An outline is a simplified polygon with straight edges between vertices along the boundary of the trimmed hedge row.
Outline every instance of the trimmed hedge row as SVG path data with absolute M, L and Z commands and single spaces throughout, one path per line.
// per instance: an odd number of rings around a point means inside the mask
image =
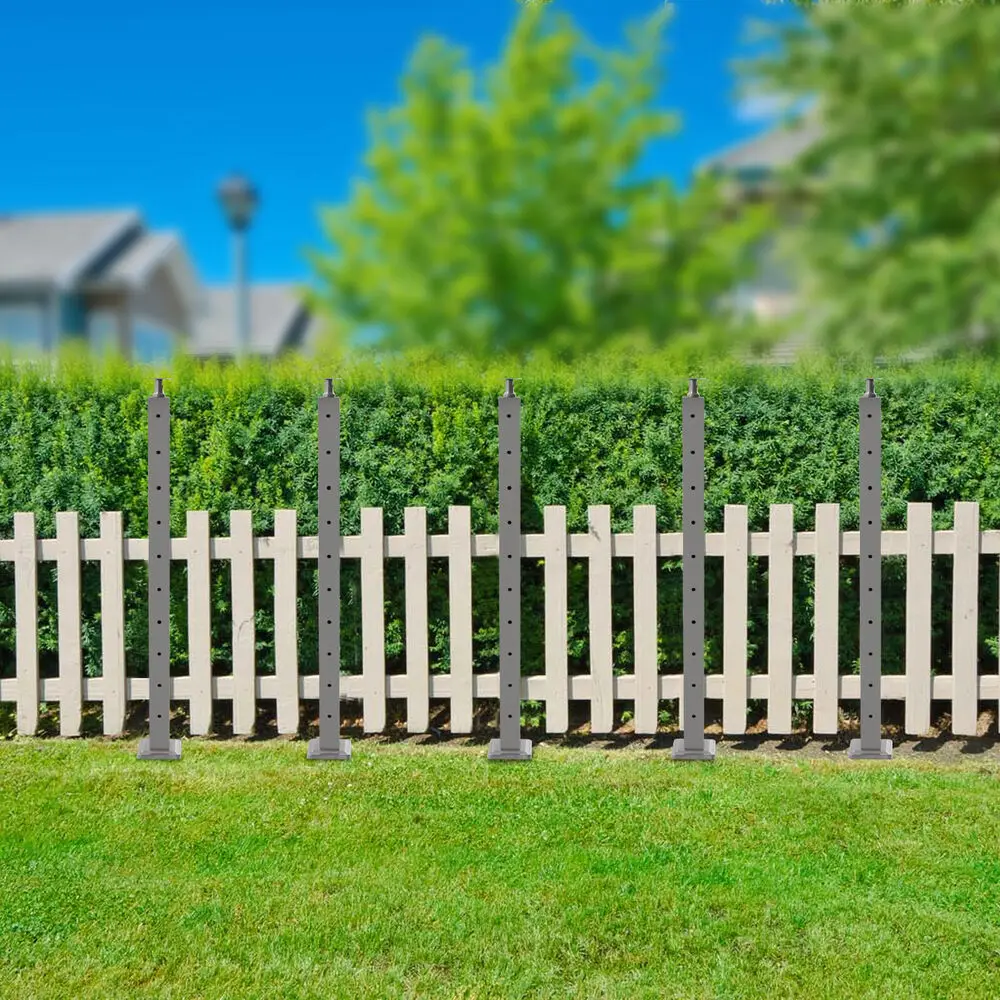
M 982 528 L 1000 527 L 996 421 L 1000 392 L 998 369 L 983 361 L 880 368 L 807 359 L 785 372 L 698 358 L 683 364 L 667 355 L 644 357 L 621 351 L 570 370 L 552 363 L 490 364 L 486 369 L 414 355 L 385 362 L 289 359 L 277 363 L 226 367 L 180 359 L 171 373 L 117 362 L 65 361 L 55 375 L 7 364 L 0 371 L 0 533 L 9 539 L 15 511 L 35 511 L 40 536 L 53 535 L 55 511 L 78 510 L 83 537 L 97 537 L 101 510 L 123 510 L 127 537 L 146 535 L 146 403 L 155 375 L 164 375 L 172 409 L 172 531 L 184 536 L 187 509 L 208 510 L 212 535 L 228 535 L 230 509 L 250 509 L 256 535 L 272 532 L 274 508 L 297 508 L 300 534 L 316 534 L 316 402 L 325 376 L 336 374 L 342 402 L 342 532 L 359 532 L 361 506 L 382 506 L 386 533 L 402 533 L 405 506 L 426 505 L 430 533 L 446 533 L 449 504 L 471 505 L 474 532 L 495 532 L 497 479 L 496 402 L 507 374 L 520 375 L 515 390 L 522 399 L 522 523 L 524 532 L 541 532 L 545 504 L 566 505 L 568 531 L 587 531 L 587 504 L 611 504 L 613 531 L 630 531 L 633 504 L 656 504 L 660 531 L 679 530 L 681 506 L 681 401 L 689 374 L 699 374 L 706 401 L 706 531 L 722 531 L 725 504 L 748 504 L 751 530 L 767 530 L 770 503 L 795 503 L 795 529 L 812 529 L 816 502 L 840 502 L 843 529 L 858 528 L 858 404 L 866 375 L 874 374 L 883 409 L 883 528 L 904 530 L 907 501 L 931 501 L 935 528 L 951 527 L 953 500 L 980 500 Z M 497 669 L 497 569 L 495 560 L 473 561 L 475 669 Z M 884 564 L 883 670 L 890 674 L 904 671 L 905 557 L 891 557 Z M 660 670 L 681 671 L 681 559 L 661 560 L 659 578 Z M 524 562 L 523 670 L 544 672 L 542 563 Z M 126 646 L 130 674 L 146 674 L 145 565 L 127 564 Z M 613 561 L 614 654 L 617 671 L 633 668 L 631 560 Z M 767 670 L 767 560 L 750 559 L 748 651 L 751 671 Z M 795 559 L 794 671 L 812 672 L 812 559 Z M 587 672 L 587 560 L 572 560 L 569 581 L 570 672 Z M 950 568 L 940 557 L 933 562 L 932 660 L 935 672 L 950 672 Z M 404 671 L 403 561 L 390 560 L 386 570 L 386 650 L 390 672 Z M 432 671 L 448 671 L 447 565 L 432 559 L 429 575 Z M 305 562 L 299 568 L 299 635 L 302 672 L 317 672 L 316 570 Z M 212 655 L 220 674 L 232 669 L 228 563 L 213 570 Z M 351 559 L 343 565 L 343 664 L 347 673 L 360 670 L 359 568 Z M 857 561 L 841 565 L 841 670 L 858 670 Z M 56 673 L 57 627 L 54 564 L 39 566 L 39 632 L 44 676 Z M 273 572 L 266 560 L 255 571 L 258 670 L 273 671 Z M 84 567 L 84 668 L 89 677 L 101 672 L 98 568 Z M 722 564 L 707 562 L 707 670 L 722 670 Z M 997 572 L 981 579 L 980 654 L 985 670 L 996 670 Z M 0 672 L 14 674 L 13 567 L 0 565 Z M 186 672 L 186 569 L 174 565 L 172 649 L 177 673 Z

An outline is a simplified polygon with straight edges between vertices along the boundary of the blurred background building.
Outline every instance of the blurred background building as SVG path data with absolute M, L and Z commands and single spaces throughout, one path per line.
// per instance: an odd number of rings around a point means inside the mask
M 0 339 L 16 353 L 50 353 L 65 340 L 82 340 L 97 354 L 112 346 L 124 356 L 143 363 L 168 358 L 177 351 L 201 357 L 232 358 L 239 354 L 239 283 L 226 286 L 205 285 L 197 274 L 180 232 L 149 230 L 137 209 L 0 215 Z M 289 349 L 308 353 L 314 346 L 319 324 L 306 307 L 301 291 L 295 284 L 247 282 L 249 354 L 269 358 Z M 779 126 L 705 160 L 700 168 L 732 180 L 737 198 L 766 198 L 768 177 L 799 155 L 818 133 L 810 122 L 798 130 Z M 733 291 L 740 307 L 762 320 L 785 317 L 795 304 L 794 282 L 773 253 L 773 240 L 760 244 L 758 275 Z M 776 357 L 790 357 L 803 334 L 777 350 Z
M 69 339 L 83 340 L 96 353 L 112 346 L 124 356 L 142 362 L 169 358 L 176 350 L 203 357 L 231 357 L 237 353 L 237 302 L 235 286 L 206 286 L 198 276 L 179 232 L 149 230 L 137 210 L 0 214 L 0 339 L 17 354 L 47 354 Z M 249 284 L 249 353 L 270 358 L 287 349 L 309 349 L 314 326 L 295 285 L 281 283 Z

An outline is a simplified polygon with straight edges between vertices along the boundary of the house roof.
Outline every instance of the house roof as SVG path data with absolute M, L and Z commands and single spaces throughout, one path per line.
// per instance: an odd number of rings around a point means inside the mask
M 17 215 L 0 215 L 0 284 L 35 285 L 67 287 L 119 245 L 125 243 L 141 229 L 141 219 L 137 212 L 129 210 L 111 211 L 66 212 Z
M 132 241 L 116 256 L 107 262 L 107 266 L 88 274 L 88 283 L 98 286 L 113 286 L 124 285 L 133 289 L 141 288 L 152 276 L 158 268 L 166 268 L 189 310 L 196 309 L 201 293 L 199 280 L 178 234 L 168 231 L 143 233 Z
M 750 176 L 763 176 L 792 163 L 807 149 L 820 139 L 823 133 L 821 122 L 816 114 L 807 114 L 795 125 L 780 124 L 749 140 L 732 146 L 700 163 L 700 169 L 714 172 Z
M 141 284 L 158 264 L 168 255 L 178 242 L 176 235 L 170 232 L 145 233 L 133 242 L 105 268 L 98 274 L 94 276 L 97 280 L 121 282 L 131 285 Z
M 272 356 L 284 347 L 300 342 L 309 318 L 296 285 L 283 283 L 260 283 L 250 285 L 250 353 Z M 219 287 L 208 287 L 202 292 L 201 307 L 197 313 L 189 353 L 196 355 L 232 355 L 236 349 L 236 300 L 233 286 Z

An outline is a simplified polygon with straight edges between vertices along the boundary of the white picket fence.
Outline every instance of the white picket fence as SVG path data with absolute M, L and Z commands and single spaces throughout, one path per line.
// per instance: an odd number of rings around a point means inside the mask
M 817 504 L 815 531 L 793 531 L 793 504 L 770 507 L 769 531 L 749 532 L 746 506 L 726 505 L 723 533 L 706 533 L 706 556 L 724 558 L 723 672 L 707 676 L 707 699 L 722 699 L 724 733 L 745 733 L 747 698 L 766 699 L 768 733 L 791 733 L 793 698 L 814 701 L 813 732 L 836 734 L 840 700 L 860 698 L 860 676 L 838 673 L 838 565 L 840 556 L 859 556 L 859 532 L 839 529 L 839 504 Z M 610 506 L 588 507 L 588 533 L 567 533 L 565 507 L 545 507 L 543 533 L 523 535 L 522 557 L 544 560 L 545 674 L 522 678 L 521 698 L 545 701 L 548 733 L 567 732 L 569 701 L 589 701 L 592 732 L 611 732 L 615 700 L 635 702 L 635 730 L 642 735 L 657 731 L 658 701 L 682 698 L 682 674 L 657 673 L 657 630 L 682 628 L 680 622 L 657 622 L 657 559 L 682 555 L 682 533 L 657 531 L 654 506 L 635 506 L 632 532 L 612 534 Z M 472 534 L 470 507 L 452 506 L 447 535 L 427 535 L 425 507 L 406 508 L 404 535 L 384 536 L 381 508 L 361 508 L 361 535 L 342 537 L 342 558 L 361 560 L 362 673 L 342 678 L 342 697 L 362 700 L 365 732 L 384 731 L 387 698 L 406 699 L 408 731 L 418 733 L 428 729 L 430 699 L 449 699 L 452 732 L 471 733 L 474 700 L 499 698 L 498 674 L 473 674 L 471 559 L 499 555 L 496 534 Z M 300 699 L 318 699 L 318 676 L 298 674 L 296 608 L 297 560 L 318 558 L 317 536 L 298 536 L 296 510 L 276 510 L 274 536 L 253 537 L 250 511 L 231 511 L 229 537 L 209 538 L 209 512 L 187 512 L 187 537 L 172 539 L 171 559 L 187 560 L 190 675 L 173 678 L 171 699 L 189 701 L 191 734 L 208 733 L 214 700 L 232 700 L 234 733 L 251 733 L 258 699 L 276 699 L 278 732 L 293 733 L 298 729 Z M 16 677 L 0 680 L 0 701 L 17 703 L 17 732 L 31 735 L 37 730 L 40 703 L 59 702 L 61 734 L 79 735 L 83 702 L 102 702 L 104 733 L 114 736 L 123 729 L 127 701 L 148 699 L 148 679 L 125 676 L 123 561 L 148 559 L 147 539 L 124 539 L 121 512 L 102 512 L 100 539 L 80 539 L 76 512 L 57 513 L 55 539 L 37 539 L 33 513 L 14 514 L 14 539 L 0 541 L 0 559 L 15 565 Z M 979 503 L 958 502 L 952 530 L 932 530 L 931 504 L 908 503 L 907 530 L 882 532 L 882 555 L 907 557 L 905 674 L 882 678 L 882 698 L 905 700 L 905 730 L 914 736 L 928 731 L 932 699 L 951 701 L 953 733 L 975 736 L 980 702 L 1000 699 L 1000 675 L 977 675 L 978 555 L 1000 553 L 1000 530 L 979 531 Z M 954 556 L 952 675 L 930 676 L 931 560 L 934 554 Z M 613 675 L 611 562 L 614 557 L 634 558 L 635 673 Z M 815 557 L 815 658 L 811 675 L 792 673 L 793 559 Z M 210 559 L 231 561 L 234 673 L 213 677 L 210 656 Z M 567 560 L 589 559 L 589 675 L 569 676 L 567 666 Z M 386 676 L 384 647 L 384 558 L 405 559 L 406 674 Z M 749 675 L 747 667 L 747 585 L 749 556 L 769 560 L 768 673 Z M 450 674 L 429 672 L 427 558 L 449 559 Z M 56 561 L 60 676 L 40 679 L 37 637 L 37 562 Z M 84 678 L 81 657 L 81 559 L 100 562 L 103 677 Z M 275 675 L 256 675 L 253 576 L 253 559 L 274 561 Z

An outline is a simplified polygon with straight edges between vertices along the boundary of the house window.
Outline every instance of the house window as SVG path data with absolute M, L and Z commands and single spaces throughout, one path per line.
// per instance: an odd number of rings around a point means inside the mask
M 104 355 L 120 350 L 120 329 L 118 313 L 112 309 L 94 309 L 87 316 L 87 338 L 91 349 L 95 354 Z
M 45 345 L 44 331 L 45 327 L 45 314 L 42 305 L 33 303 L 9 304 L 0 303 L 0 339 L 15 352 L 27 349 L 42 351 Z
M 138 319 L 134 329 L 134 338 L 133 359 L 139 363 L 153 363 L 170 360 L 174 352 L 173 337 L 169 331 L 147 320 Z

